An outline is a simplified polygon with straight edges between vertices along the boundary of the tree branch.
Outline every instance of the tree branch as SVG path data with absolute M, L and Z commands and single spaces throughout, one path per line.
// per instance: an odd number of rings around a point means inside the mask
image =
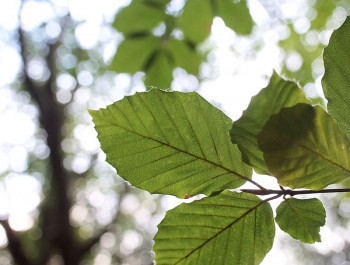
M 350 192 L 350 188 L 346 188 L 342 189 L 333 189 L 313 190 L 295 190 L 285 189 L 277 190 L 267 189 L 263 190 L 259 189 L 241 189 L 242 192 L 244 192 L 252 194 L 265 196 L 266 195 L 276 194 L 281 196 L 284 195 L 288 195 L 292 196 L 306 194 L 315 194 L 334 193 L 341 193 Z

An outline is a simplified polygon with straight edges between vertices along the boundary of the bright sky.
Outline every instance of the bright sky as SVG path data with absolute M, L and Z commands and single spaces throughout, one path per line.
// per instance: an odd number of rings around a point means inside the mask
M 211 65 L 204 65 L 202 71 L 204 75 L 212 76 L 211 70 L 215 68 L 214 78 L 203 81 L 200 85 L 198 92 L 208 100 L 219 106 L 230 117 L 234 120 L 238 119 L 244 109 L 248 106 L 251 97 L 267 84 L 267 77 L 272 74 L 273 69 L 279 70 L 280 64 L 284 53 L 278 48 L 277 43 L 280 38 L 288 35 L 288 30 L 281 24 L 272 29 L 267 27 L 269 16 L 258 0 L 250 0 L 251 13 L 258 26 L 255 33 L 256 38 L 264 39 L 263 47 L 254 57 L 249 54 L 252 41 L 246 38 L 239 37 L 225 26 L 222 20 L 217 17 L 214 22 L 209 42 L 214 48 Z M 8 85 L 14 80 L 21 64 L 20 58 L 16 49 L 9 41 L 10 36 L 4 35 L 0 40 L 0 123 L 5 129 L 0 130 L 0 175 L 9 169 L 14 172 L 0 183 L 0 216 L 10 215 L 10 225 L 16 230 L 25 230 L 33 225 L 33 211 L 40 202 L 40 179 L 25 174 L 27 149 L 35 149 L 44 159 L 48 154 L 43 143 L 38 142 L 35 148 L 28 142 L 37 129 L 36 112 L 29 104 L 20 108 L 13 99 L 13 95 Z M 66 12 L 67 5 L 74 20 L 81 21 L 75 32 L 81 47 L 90 48 L 94 47 L 98 39 L 104 31 L 100 25 L 105 21 L 112 21 L 116 10 L 124 5 L 128 4 L 131 0 L 102 0 L 98 1 L 90 0 L 54 0 L 54 8 L 46 2 L 40 1 L 27 0 L 23 10 L 22 23 L 25 29 L 29 30 L 50 19 L 54 14 Z M 20 0 L 0 0 L 0 30 L 9 30 L 14 29 L 18 26 L 17 15 Z M 308 28 L 308 22 L 305 18 L 305 0 L 285 1 L 281 8 L 285 17 L 296 18 L 295 28 L 301 31 Z M 278 265 L 290 264 L 291 260 L 285 249 L 281 250 L 277 239 L 273 249 L 261 264 Z M 323 243 L 316 244 L 317 248 L 326 251 L 330 248 L 335 248 L 343 243 L 340 234 L 337 238 L 326 228 L 322 230 Z M 97 148 L 95 136 L 92 126 L 83 126 L 77 129 L 86 136 L 85 142 L 93 143 L 87 149 Z M 173 88 L 177 90 L 190 90 L 196 88 L 190 78 L 176 81 Z M 288 58 L 290 67 L 298 69 L 301 63 L 301 57 L 295 54 Z M 126 87 L 131 78 L 124 75 L 120 75 L 115 79 L 120 87 Z M 47 31 L 54 35 L 59 33 L 59 26 L 53 22 L 48 24 Z M 112 56 L 115 49 L 115 42 L 104 48 L 105 58 Z M 90 93 L 82 88 L 80 100 L 89 100 Z M 5 243 L 4 231 L 0 228 L 0 246 Z M 68 91 L 66 94 L 57 95 L 59 100 L 67 100 Z M 176 0 L 173 6 L 181 6 L 185 0 Z M 122 98 L 123 93 L 119 92 L 114 95 L 115 100 Z M 64 77 L 60 81 L 70 85 L 69 77 Z M 271 178 L 267 178 L 266 183 L 277 185 Z M 104 107 L 108 102 L 98 101 L 100 105 L 95 107 Z M 170 207 L 174 204 L 171 200 L 164 204 Z M 232 52 L 233 43 L 236 50 L 243 55 Z M 130 230 L 129 237 L 135 239 L 135 235 Z M 319 79 L 315 89 L 320 90 Z M 80 157 L 80 166 L 85 157 Z M 89 80 L 87 76 L 81 80 Z

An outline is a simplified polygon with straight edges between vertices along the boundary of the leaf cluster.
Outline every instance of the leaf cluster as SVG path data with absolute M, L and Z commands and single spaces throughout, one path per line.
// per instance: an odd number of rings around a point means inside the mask
M 97 131 L 102 150 L 106 153 L 108 162 L 118 170 L 118 174 L 135 186 L 151 193 L 171 194 L 183 199 L 200 194 L 206 194 L 205 198 L 181 205 L 169 211 L 163 221 L 159 224 L 154 247 L 156 264 L 259 264 L 273 245 L 276 221 L 280 228 L 296 239 L 309 244 L 320 241 L 319 228 L 324 225 L 326 214 L 321 201 L 315 198 L 307 199 L 295 199 L 293 195 L 332 191 L 323 189 L 329 185 L 344 182 L 350 178 L 350 115 L 349 111 L 350 99 L 350 55 L 349 51 L 350 29 L 350 17 L 343 25 L 333 33 L 329 45 L 324 51 L 325 74 L 321 82 L 328 102 L 328 112 L 319 106 L 312 106 L 300 88 L 294 83 L 283 79 L 274 72 L 267 87 L 254 97 L 240 119 L 234 122 L 196 93 L 165 92 L 157 89 L 127 97 L 103 109 L 90 111 Z M 252 179 L 252 169 L 259 173 L 274 176 L 281 186 L 281 191 L 269 190 Z M 284 199 L 278 207 L 275 219 L 269 202 L 283 195 Z M 256 186 L 256 190 L 239 189 L 246 181 Z M 256 196 L 274 194 L 264 200 Z M 296 188 L 311 189 L 300 191 Z M 196 0 L 186 2 L 196 4 Z
M 133 0 L 131 4 L 117 13 L 115 20 L 113 24 L 114 28 L 124 34 L 124 39 L 118 48 L 111 65 L 111 69 L 117 72 L 121 72 L 133 74 L 141 71 L 146 73 L 145 83 L 147 87 L 151 87 L 155 86 L 162 89 L 168 89 L 173 78 L 172 73 L 176 67 L 184 68 L 189 74 L 198 75 L 200 65 L 203 59 L 198 47 L 210 34 L 214 16 L 218 16 L 222 18 L 227 26 L 236 31 L 236 33 L 246 35 L 251 32 L 253 25 L 253 21 L 251 17 L 245 0 L 240 1 L 224 0 L 217 1 L 205 0 L 187 0 L 184 7 L 175 14 L 169 11 L 169 0 L 156 1 L 148 0 Z

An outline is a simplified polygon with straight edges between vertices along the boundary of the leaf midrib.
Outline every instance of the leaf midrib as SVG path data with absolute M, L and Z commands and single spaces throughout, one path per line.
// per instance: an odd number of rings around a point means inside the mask
M 242 179 L 248 181 L 250 181 L 250 178 L 244 176 L 222 165 L 216 163 L 212 161 L 202 157 L 196 155 L 185 150 L 180 149 L 167 143 L 165 143 L 157 139 L 149 137 L 135 131 L 133 131 L 122 126 L 118 124 L 114 123 L 109 120 L 106 121 L 109 121 L 111 125 L 121 128 L 127 132 L 130 133 L 143 137 L 149 140 L 154 141 L 170 148 L 177 150 L 177 151 L 188 155 L 200 160 L 204 161 L 222 169 L 228 172 L 233 174 Z

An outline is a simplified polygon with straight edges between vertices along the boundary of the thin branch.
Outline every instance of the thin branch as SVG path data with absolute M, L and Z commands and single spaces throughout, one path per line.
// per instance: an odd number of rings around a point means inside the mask
M 0 218 L 0 223 L 3 227 L 6 233 L 7 238 L 8 242 L 8 248 L 16 264 L 23 265 L 30 265 L 34 264 L 30 262 L 29 258 L 25 255 L 24 250 L 22 244 L 19 239 L 15 232 L 13 231 L 8 222 L 8 220 L 1 220 Z
M 244 192 L 257 195 L 263 195 L 261 196 L 275 194 L 282 196 L 280 195 L 288 195 L 292 196 L 306 194 L 316 194 L 335 193 L 343 193 L 350 192 L 350 188 L 345 188 L 343 189 L 333 189 L 313 190 L 295 190 L 285 189 L 277 190 L 267 189 L 263 190 L 259 189 L 241 189 L 242 192 Z

